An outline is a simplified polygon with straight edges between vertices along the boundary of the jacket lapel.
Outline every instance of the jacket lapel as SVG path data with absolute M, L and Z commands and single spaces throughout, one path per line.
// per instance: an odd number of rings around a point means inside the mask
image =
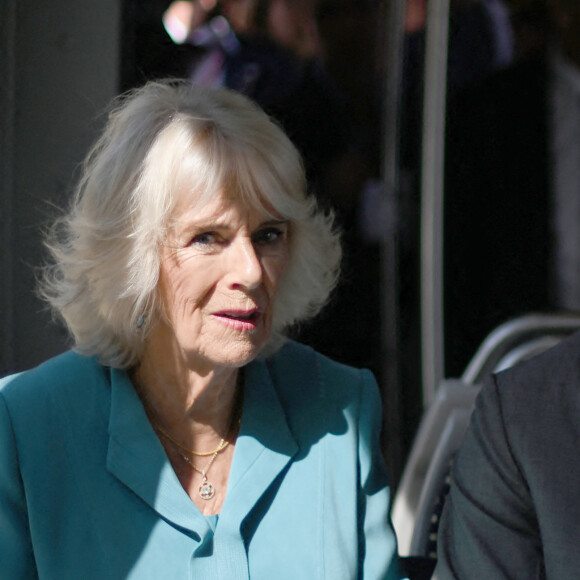
M 227 515 L 240 524 L 275 480 L 287 466 L 298 450 L 298 446 L 289 428 L 285 414 L 277 394 L 267 366 L 263 360 L 259 359 L 246 366 L 245 374 L 244 408 L 240 433 L 237 441 L 223 514 Z
M 111 374 L 111 408 L 109 424 L 109 446 L 107 460 L 107 467 L 110 472 L 164 518 L 183 528 L 196 532 L 203 538 L 212 531 L 205 519 L 183 489 L 159 441 L 148 420 L 140 400 L 127 374 L 123 371 L 113 370 Z

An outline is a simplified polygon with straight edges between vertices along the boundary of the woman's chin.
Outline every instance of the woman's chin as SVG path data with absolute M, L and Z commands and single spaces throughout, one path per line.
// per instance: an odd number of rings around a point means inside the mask
M 220 341 L 213 345 L 202 353 L 192 353 L 195 360 L 200 354 L 202 359 L 216 367 L 226 367 L 239 368 L 249 363 L 257 357 L 263 349 L 266 344 L 269 336 L 255 340 L 259 337 L 249 337 L 247 336 L 242 339 L 224 341 Z

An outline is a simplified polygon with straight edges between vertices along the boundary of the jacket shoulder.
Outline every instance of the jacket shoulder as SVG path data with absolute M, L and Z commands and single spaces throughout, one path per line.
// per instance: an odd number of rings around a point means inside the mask
M 77 394 L 90 385 L 98 382 L 102 383 L 104 377 L 109 370 L 105 367 L 101 366 L 94 358 L 86 357 L 70 351 L 48 360 L 36 367 L 29 370 L 14 374 L 0 379 L 0 393 L 8 404 L 22 402 L 28 400 L 42 400 L 44 396 L 65 396 L 73 391 Z
M 531 359 L 499 373 L 489 380 L 480 393 L 476 407 L 487 417 L 498 417 L 506 430 L 506 434 L 515 448 L 522 446 L 526 448 L 543 445 L 546 434 L 561 428 L 573 416 L 575 423 L 580 415 L 579 393 L 580 387 L 580 332 L 545 352 Z
M 270 372 L 281 397 L 285 399 L 297 399 L 303 402 L 313 399 L 326 402 L 333 400 L 343 405 L 354 399 L 359 399 L 365 392 L 377 390 L 375 379 L 369 370 L 355 368 L 335 361 L 307 346 L 293 341 L 288 341 L 282 348 L 267 361 Z
M 555 346 L 540 354 L 507 370 L 500 372 L 496 376 L 499 387 L 512 385 L 516 388 L 523 383 L 528 392 L 539 391 L 545 391 L 554 387 L 560 389 L 565 385 L 575 385 L 580 384 L 580 332 L 576 332 Z

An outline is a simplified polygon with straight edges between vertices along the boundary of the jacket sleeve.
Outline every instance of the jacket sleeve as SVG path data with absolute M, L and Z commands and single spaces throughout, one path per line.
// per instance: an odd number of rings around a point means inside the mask
M 7 406 L 0 391 L 0 549 L 1 575 L 4 580 L 24 580 L 38 577 L 32 549 L 24 489 L 19 467 L 19 461 L 14 434 Z
M 380 446 L 380 436 L 382 420 L 382 407 L 377 385 L 373 375 L 368 371 L 362 371 L 361 403 L 359 421 L 360 494 L 359 499 L 359 512 L 361 530 L 359 551 L 362 559 L 362 579 L 393 579 L 400 578 L 396 538 L 389 516 L 390 508 L 391 494 Z
M 469 428 L 454 464 L 451 489 L 445 506 L 438 538 L 438 559 L 436 574 L 437 579 L 496 580 L 522 578 L 531 580 L 543 578 L 543 561 L 539 530 L 529 489 L 521 470 L 503 416 L 501 393 L 497 376 L 489 379 L 479 395 Z

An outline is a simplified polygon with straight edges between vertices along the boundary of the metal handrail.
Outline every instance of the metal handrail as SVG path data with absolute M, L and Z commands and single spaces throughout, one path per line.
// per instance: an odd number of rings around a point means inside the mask
M 580 314 L 566 312 L 565 313 L 546 314 L 538 313 L 526 315 L 509 321 L 499 326 L 488 335 L 468 365 L 462 376 L 462 381 L 469 384 L 479 384 L 484 377 L 504 366 L 502 362 L 508 354 L 518 348 L 525 343 L 533 341 L 541 337 L 551 336 L 564 337 L 580 329 Z

